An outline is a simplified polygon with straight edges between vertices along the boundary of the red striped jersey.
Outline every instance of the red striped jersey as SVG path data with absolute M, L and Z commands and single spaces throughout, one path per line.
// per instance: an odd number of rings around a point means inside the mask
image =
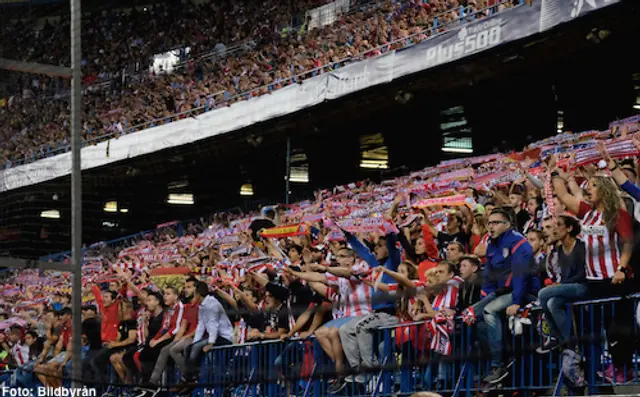
M 631 239 L 633 235 L 631 219 L 629 213 L 622 208 L 618 210 L 618 218 L 615 228 L 612 230 L 606 225 L 603 214 L 585 202 L 581 202 L 579 208 L 578 217 L 582 219 L 582 227 L 581 234 L 586 246 L 586 278 L 592 280 L 603 280 L 612 278 L 620 262 L 620 249 L 622 240 L 626 240 Z

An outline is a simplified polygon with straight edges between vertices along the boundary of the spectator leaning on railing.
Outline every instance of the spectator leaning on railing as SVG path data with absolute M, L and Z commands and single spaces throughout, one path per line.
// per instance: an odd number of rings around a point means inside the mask
M 494 209 L 489 216 L 489 231 L 491 236 L 487 250 L 487 262 L 485 266 L 483 277 L 483 289 L 487 296 L 467 310 L 472 314 L 470 322 L 479 321 L 486 323 L 486 331 L 479 335 L 487 342 L 491 355 L 491 373 L 483 381 L 491 384 L 499 382 L 509 375 L 504 356 L 503 343 L 503 323 L 501 319 L 505 312 L 507 316 L 515 316 L 520 308 L 533 299 L 528 299 L 529 295 L 537 293 L 536 276 L 532 274 L 531 267 L 533 260 L 533 254 L 532 247 L 520 233 L 514 231 L 510 213 L 503 209 Z
M 560 347 L 568 341 L 570 330 L 566 315 L 566 303 L 581 300 L 588 295 L 585 273 L 585 244 L 576 238 L 581 232 L 580 222 L 576 218 L 566 215 L 560 215 L 557 220 L 558 264 L 561 272 L 560 283 L 555 283 L 540 290 L 538 294 L 538 300 L 544 312 L 550 328 L 550 335 L 542 346 L 538 348 L 537 352 L 543 354 Z

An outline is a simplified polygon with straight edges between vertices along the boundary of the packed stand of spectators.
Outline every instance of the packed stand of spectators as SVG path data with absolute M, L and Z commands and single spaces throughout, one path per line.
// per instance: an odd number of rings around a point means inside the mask
M 372 331 L 379 327 L 398 325 L 395 342 L 415 351 L 429 352 L 435 386 L 423 384 L 425 388 L 438 387 L 446 376 L 439 363 L 452 353 L 451 337 L 457 315 L 473 327 L 492 367 L 484 382 L 496 385 L 509 374 L 509 355 L 505 348 L 505 327 L 517 334 L 533 306 L 540 306 L 548 329 L 536 351 L 543 354 L 575 344 L 565 305 L 590 298 L 626 296 L 639 290 L 634 275 L 638 262 L 635 243 L 640 227 L 640 189 L 637 158 L 640 152 L 639 116 L 611 124 L 610 130 L 560 134 L 529 146 L 522 152 L 453 160 L 377 185 L 365 181 L 318 192 L 314 201 L 263 208 L 259 214 L 216 214 L 205 225 L 190 224 L 180 237 L 172 224 L 118 249 L 102 244 L 91 246 L 85 255 L 83 282 L 83 363 L 87 379 L 105 382 L 111 365 L 121 382 L 142 384 L 151 395 L 162 385 L 166 368 L 176 368 L 180 374 L 178 384 L 185 387 L 198 379 L 201 357 L 215 347 L 254 341 L 315 337 L 338 373 L 327 392 L 339 394 L 347 385 L 359 395 L 370 387 L 362 371 L 356 376 L 343 376 L 351 369 L 371 368 L 379 362 Z M 26 270 L 2 287 L 3 366 L 14 369 L 13 383 L 30 388 L 36 381 L 48 386 L 59 386 L 71 363 L 71 315 L 81 309 L 71 307 L 68 274 Z M 622 383 L 632 378 L 634 301 L 624 299 L 612 308 L 599 309 L 594 324 L 604 324 L 612 363 L 600 375 L 609 382 Z M 414 332 L 401 323 L 423 321 L 425 326 Z M 282 370 L 280 357 L 270 364 Z
M 335 23 L 309 31 L 305 30 L 303 12 L 324 2 L 310 0 L 303 2 L 278 1 L 272 2 L 213 2 L 200 5 L 157 5 L 145 12 L 133 11 L 129 14 L 111 12 L 90 17 L 85 24 L 83 68 L 85 82 L 83 140 L 88 143 L 106 135 L 117 136 L 173 121 L 184 116 L 171 117 L 176 114 L 192 111 L 203 112 L 261 95 L 355 61 L 421 42 L 436 32 L 451 28 L 463 14 L 467 21 L 512 6 L 512 1 L 406 0 L 354 1 L 353 11 L 339 18 Z M 0 129 L 2 137 L 0 159 L 5 169 L 21 161 L 31 161 L 66 150 L 70 141 L 70 104 L 65 93 L 68 83 L 42 76 L 24 75 L 16 80 L 13 95 L 0 100 Z M 19 54 L 21 59 L 55 64 L 66 62 L 69 28 L 63 25 L 46 25 L 42 32 L 30 32 L 20 23 L 5 31 L 5 53 Z M 169 73 L 147 73 L 153 54 L 189 46 L 192 55 L 204 49 L 221 50 L 241 39 L 248 49 L 225 57 L 190 58 L 186 65 Z M 298 30 L 281 28 L 288 22 L 303 24 Z M 109 84 L 98 84 L 107 79 Z M 478 9 L 487 11 L 474 13 Z

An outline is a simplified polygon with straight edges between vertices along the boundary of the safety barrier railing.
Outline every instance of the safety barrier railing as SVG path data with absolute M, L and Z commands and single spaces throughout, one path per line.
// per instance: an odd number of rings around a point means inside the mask
M 565 353 L 562 349 L 545 354 L 535 353 L 535 347 L 543 343 L 539 325 L 540 311 L 534 309 L 530 315 L 532 325 L 524 328 L 522 334 L 516 336 L 504 329 L 503 337 L 504 357 L 511 374 L 494 386 L 493 390 L 537 392 L 542 395 L 561 395 L 563 385 L 576 394 L 585 388 L 591 396 L 614 386 L 638 384 L 638 353 L 635 341 L 639 334 L 635 315 L 640 293 L 625 298 L 617 297 L 577 302 L 566 310 L 573 313 L 575 325 L 570 342 L 565 348 L 577 352 L 580 366 L 584 369 L 585 384 L 577 388 L 567 382 L 562 366 Z M 433 351 L 433 331 L 428 321 L 406 323 L 370 330 L 374 338 L 374 354 L 377 358 L 373 367 L 350 370 L 344 374 L 355 377 L 346 390 L 347 395 L 383 396 L 388 395 L 409 395 L 417 391 L 430 390 L 455 397 L 488 390 L 482 385 L 482 379 L 489 373 L 489 363 L 478 335 L 482 323 L 467 327 L 458 318 L 454 327 L 447 329 L 451 346 L 444 355 Z M 312 397 L 327 396 L 332 385 L 329 381 L 337 376 L 335 369 L 315 338 L 303 340 L 295 338 L 286 341 L 274 340 L 215 347 L 201 360 L 198 384 L 192 388 L 198 395 L 258 397 Z M 607 367 L 611 362 L 612 351 L 620 343 L 615 355 L 628 363 L 619 382 L 608 380 Z M 113 385 L 94 385 L 103 391 L 108 389 L 117 395 L 128 395 L 136 385 L 117 384 L 112 376 Z M 180 374 L 170 367 L 165 376 L 167 387 L 175 386 Z M 631 319 L 627 324 L 616 324 L 623 329 L 611 330 L 613 316 Z M 359 376 L 364 376 L 364 384 L 358 389 L 355 385 Z M 626 316 L 615 316 L 618 310 L 624 310 Z M 608 342 L 607 337 L 614 337 L 615 346 Z
M 347 385 L 355 390 L 347 391 L 348 396 L 364 393 L 369 396 L 409 395 L 417 391 L 430 390 L 455 396 L 464 394 L 468 396 L 487 389 L 482 380 L 489 374 L 490 366 L 487 352 L 477 335 L 484 323 L 468 326 L 458 319 L 449 330 L 439 336 L 450 335 L 437 341 L 442 344 L 450 343 L 450 351 L 445 347 L 446 355 L 434 352 L 434 333 L 446 331 L 446 325 L 417 322 L 399 324 L 374 330 L 374 367 L 367 369 L 356 369 L 354 374 L 365 374 L 363 386 L 358 391 L 353 383 Z M 585 386 L 591 395 L 612 384 L 606 373 L 611 360 L 611 348 L 607 343 L 608 327 L 617 310 L 627 310 L 629 319 L 634 319 L 640 293 L 627 298 L 616 297 L 575 303 L 566 310 L 574 316 L 577 333 L 573 331 L 570 344 L 559 350 L 545 354 L 538 354 L 534 349 L 542 344 L 543 338 L 538 325 L 542 312 L 533 308 L 529 315 L 532 325 L 524 327 L 522 334 L 516 335 L 508 330 L 506 318 L 502 332 L 505 365 L 509 367 L 509 376 L 491 388 L 507 391 L 529 391 L 559 396 L 563 386 L 576 390 L 563 376 L 563 349 L 571 348 L 584 358 Z M 288 341 L 255 342 L 227 347 L 216 347 L 206 359 L 200 379 L 202 385 L 215 391 L 234 390 L 237 396 L 327 396 L 330 385 L 329 379 L 335 377 L 335 369 L 315 339 L 303 340 L 293 339 Z M 637 383 L 638 359 L 635 343 L 628 345 L 629 341 L 638 336 L 636 320 L 617 326 L 627 327 L 627 343 L 617 339 L 624 347 L 628 365 L 623 369 L 625 376 L 620 383 Z
M 306 79 L 335 70 L 348 64 L 362 60 L 380 57 L 392 50 L 408 48 L 420 43 L 434 38 L 448 31 L 462 25 L 499 12 L 501 7 L 512 4 L 512 0 L 501 0 L 495 4 L 482 9 L 475 9 L 471 7 L 461 7 L 454 11 L 459 15 L 457 19 L 447 21 L 444 15 L 453 12 L 448 11 L 434 16 L 433 25 L 405 37 L 390 42 L 375 48 L 366 50 L 343 59 L 329 63 L 284 79 L 255 88 L 243 93 L 232 95 L 225 94 L 222 99 L 209 96 L 205 100 L 205 105 L 193 108 L 189 110 L 149 121 L 133 126 L 124 126 L 122 131 L 112 132 L 88 139 L 83 141 L 83 147 L 94 145 L 104 141 L 139 131 L 201 114 L 222 107 L 226 107 L 238 102 L 250 99 L 292 84 L 301 83 Z M 25 164 L 64 153 L 70 150 L 70 144 L 62 144 L 53 148 L 33 150 L 37 153 L 6 164 L 4 168 L 8 168 Z M 524 4 L 526 0 L 518 0 L 520 7 Z

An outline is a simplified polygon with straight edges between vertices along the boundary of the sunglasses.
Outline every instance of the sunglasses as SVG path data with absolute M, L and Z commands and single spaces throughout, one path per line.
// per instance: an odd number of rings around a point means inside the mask
M 489 221 L 488 224 L 490 225 L 497 226 L 495 225 L 505 224 L 506 226 L 507 222 L 507 221 Z

